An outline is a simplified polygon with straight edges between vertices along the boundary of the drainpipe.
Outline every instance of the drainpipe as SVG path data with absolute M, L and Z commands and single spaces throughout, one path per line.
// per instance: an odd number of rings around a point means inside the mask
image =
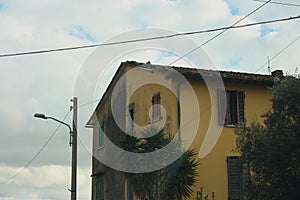
M 177 120 L 178 126 L 178 138 L 180 142 L 181 140 L 181 129 L 180 125 L 181 126 L 180 122 L 181 118 L 180 103 L 180 98 L 181 100 L 180 95 L 180 87 L 183 82 L 182 80 L 178 83 L 177 88 L 177 99 L 178 97 L 177 105 L 177 109 L 178 113 L 177 111 L 178 122 Z

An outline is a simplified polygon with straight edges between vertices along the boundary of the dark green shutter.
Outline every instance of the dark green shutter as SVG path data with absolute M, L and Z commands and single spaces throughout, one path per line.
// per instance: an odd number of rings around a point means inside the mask
M 228 199 L 231 200 L 241 200 L 242 198 L 242 192 L 241 188 L 242 184 L 242 173 L 241 160 L 240 156 L 228 156 L 227 159 L 227 167 L 228 185 Z
M 241 123 L 245 123 L 245 95 L 244 91 L 237 91 L 238 105 L 238 122 Z
M 227 98 L 226 91 L 221 89 L 218 89 L 218 115 L 219 125 L 223 126 L 226 121 L 225 121 L 227 109 Z

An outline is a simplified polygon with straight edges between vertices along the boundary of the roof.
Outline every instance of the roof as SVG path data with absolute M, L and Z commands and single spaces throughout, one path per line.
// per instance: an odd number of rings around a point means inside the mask
M 124 62 L 132 66 L 138 67 L 142 66 L 144 68 L 153 69 L 158 68 L 162 68 L 166 69 L 171 68 L 177 71 L 181 74 L 187 78 L 194 79 L 202 79 L 202 76 L 211 77 L 211 78 L 216 77 L 219 73 L 224 81 L 245 82 L 258 84 L 262 84 L 273 85 L 275 76 L 283 76 L 283 74 L 282 70 L 278 70 L 274 71 L 274 74 L 270 75 L 259 74 L 251 73 L 247 73 L 228 71 L 221 71 L 213 70 L 201 69 L 184 67 L 170 66 L 158 65 L 152 64 L 149 62 L 145 63 L 141 63 L 134 61 L 128 61 Z
M 103 101 L 103 97 L 107 95 L 108 92 L 117 80 L 120 74 L 118 73 L 122 73 L 122 69 L 127 66 L 138 67 L 145 69 L 156 71 L 160 72 L 167 71 L 171 68 L 177 71 L 188 79 L 201 79 L 205 76 L 211 78 L 217 77 L 217 75 L 221 75 L 223 81 L 232 82 L 246 83 L 257 84 L 268 85 L 272 86 L 274 82 L 274 78 L 280 78 L 284 75 L 281 70 L 276 70 L 272 75 L 268 75 L 249 73 L 245 73 L 229 71 L 222 71 L 202 69 L 190 68 L 186 67 L 168 66 L 152 64 L 150 62 L 144 63 L 133 61 L 127 61 L 121 63 L 119 67 L 102 97 L 95 110 L 101 105 Z M 87 126 L 90 126 L 92 123 L 92 116 L 87 123 Z

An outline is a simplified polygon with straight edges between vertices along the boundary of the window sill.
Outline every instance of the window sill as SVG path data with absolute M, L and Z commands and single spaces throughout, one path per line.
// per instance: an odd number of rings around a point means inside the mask
M 225 124 L 224 127 L 230 128 L 243 127 L 247 127 L 245 128 L 249 127 L 247 125 L 235 124 Z
M 104 148 L 104 144 L 103 146 L 97 147 L 97 151 L 98 151 Z
M 235 124 L 225 124 L 224 127 L 230 128 L 234 128 L 238 126 Z
M 160 117 L 148 123 L 151 124 L 158 122 L 164 118 L 161 116 Z

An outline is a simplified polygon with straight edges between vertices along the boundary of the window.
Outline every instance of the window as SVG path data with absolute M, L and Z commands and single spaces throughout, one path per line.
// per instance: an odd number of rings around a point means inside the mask
M 133 200 L 133 194 L 130 188 L 130 184 L 127 178 L 125 181 L 125 188 L 126 200 Z
M 243 197 L 243 189 L 247 187 L 246 186 L 249 180 L 250 174 L 249 168 L 247 162 L 243 162 L 241 157 L 239 156 L 228 156 L 227 159 L 227 166 L 228 186 L 228 199 L 231 200 L 235 200 L 246 199 L 244 198 Z
M 243 190 L 241 189 L 242 183 L 242 175 L 241 160 L 239 156 L 228 156 L 227 159 L 227 167 L 228 185 L 228 194 L 229 200 L 240 200 L 242 197 L 241 191 Z
M 95 186 L 96 188 L 96 192 L 95 197 L 96 195 L 96 200 L 104 200 L 104 175 L 100 175 L 102 176 L 96 177 L 96 182 Z
M 99 148 L 104 146 L 104 124 L 100 125 L 99 129 L 98 142 L 98 146 Z
M 128 129 L 129 131 L 133 130 L 134 126 L 134 104 L 131 104 L 129 107 L 128 122 Z
M 153 122 L 157 121 L 161 119 L 161 115 L 160 104 L 161 104 L 160 93 L 157 93 L 153 95 L 152 100 L 152 122 Z
M 245 113 L 244 108 L 245 100 L 245 96 L 244 91 L 229 90 L 223 91 L 219 90 L 219 121 L 220 123 L 224 123 L 226 125 L 236 125 L 236 124 L 245 122 L 245 116 L 244 118 Z

